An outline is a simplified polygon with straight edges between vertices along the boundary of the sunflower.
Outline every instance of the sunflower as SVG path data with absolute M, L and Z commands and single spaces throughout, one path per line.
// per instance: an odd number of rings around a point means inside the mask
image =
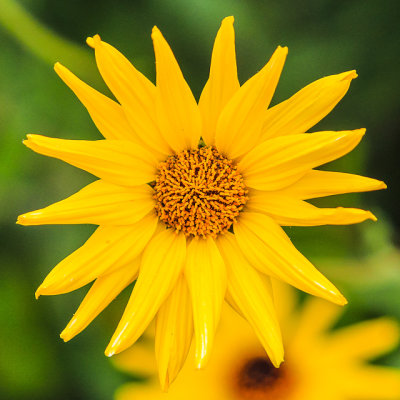
M 177 400 L 196 399 L 225 400 L 258 400 L 262 399 L 287 400 L 398 400 L 400 396 L 400 370 L 391 367 L 368 364 L 368 360 L 384 354 L 394 349 L 399 340 L 399 327 L 397 322 L 387 317 L 361 322 L 334 330 L 330 329 L 340 317 L 343 309 L 320 299 L 310 298 L 299 309 L 292 291 L 280 288 L 277 294 L 277 303 L 282 325 L 286 328 L 284 332 L 286 352 L 285 361 L 279 369 L 274 368 L 269 358 L 245 320 L 228 307 L 224 310 L 219 330 L 216 336 L 214 354 L 207 368 L 199 371 L 186 364 L 183 368 L 179 377 L 167 394 L 161 391 L 155 378 L 156 366 L 150 351 L 150 340 L 141 342 L 136 346 L 117 356 L 114 361 L 115 366 L 125 372 L 149 378 L 146 383 L 127 383 L 117 390 L 115 400 L 149 399 L 153 400 L 164 399 Z M 152 333 L 150 329 L 146 337 L 151 338 Z
M 327 114 L 344 95 L 356 73 L 352 71 L 323 78 L 309 85 L 284 102 L 268 109 L 287 54 L 287 47 L 278 47 L 265 67 L 240 87 L 237 76 L 233 22 L 233 17 L 227 17 L 222 23 L 214 44 L 209 78 L 197 104 L 169 46 L 156 26 L 152 33 L 156 59 L 156 86 L 143 76 L 123 55 L 96 35 L 86 41 L 93 48 L 100 74 L 119 102 L 114 101 L 91 88 L 58 62 L 55 71 L 83 103 L 105 140 L 92 141 L 59 139 L 30 134 L 24 144 L 38 153 L 60 159 L 100 178 L 69 197 L 48 207 L 21 215 L 17 222 L 23 225 L 56 224 L 94 224 L 99 226 L 85 244 L 58 264 L 37 289 L 36 296 L 67 293 L 95 281 L 61 336 L 66 342 L 84 329 L 124 288 L 136 280 L 132 294 L 117 328 L 106 350 L 108 356 L 123 351 L 135 342 L 155 317 L 157 322 L 156 351 L 162 385 L 166 385 L 175 378 L 186 357 L 193 333 L 195 337 L 197 366 L 202 367 L 207 362 L 225 297 L 249 321 L 276 367 L 283 360 L 283 347 L 269 287 L 269 276 L 276 277 L 306 292 L 342 305 L 346 303 L 345 298 L 293 245 L 281 226 L 290 225 L 310 226 L 326 224 L 351 224 L 375 218 L 370 212 L 351 208 L 318 208 L 303 200 L 342 193 L 384 189 L 384 183 L 365 177 L 313 169 L 351 151 L 362 139 L 364 128 L 351 131 L 304 133 Z

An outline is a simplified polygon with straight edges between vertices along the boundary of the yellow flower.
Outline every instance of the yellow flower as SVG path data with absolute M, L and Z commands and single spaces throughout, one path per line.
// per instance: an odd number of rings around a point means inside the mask
M 162 385 L 166 386 L 174 379 L 185 360 L 194 330 L 196 345 L 196 363 L 201 368 L 207 361 L 225 297 L 245 316 L 255 331 L 274 365 L 278 366 L 283 358 L 283 348 L 269 288 L 269 277 L 274 276 L 304 291 L 343 305 L 346 299 L 292 244 L 280 226 L 293 225 L 351 224 L 375 218 L 370 212 L 351 208 L 319 209 L 303 200 L 334 194 L 382 189 L 385 183 L 365 177 L 313 169 L 351 151 L 361 140 L 365 130 L 304 133 L 327 114 L 344 95 L 356 73 L 352 71 L 320 79 L 277 106 L 267 109 L 279 79 L 288 48 L 278 47 L 265 67 L 240 87 L 237 76 L 232 16 L 223 21 L 215 41 L 209 78 L 197 104 L 169 46 L 157 28 L 152 33 L 156 59 L 157 85 L 153 84 L 131 65 L 123 55 L 96 35 L 86 41 L 94 50 L 99 71 L 118 101 L 113 101 L 87 85 L 57 62 L 55 70 L 82 102 L 105 139 L 96 141 L 64 140 L 30 134 L 24 143 L 35 152 L 63 160 L 100 178 L 66 199 L 42 209 L 21 215 L 17 221 L 24 225 L 88 223 L 100 226 L 84 245 L 57 265 L 38 288 L 35 296 L 67 293 L 96 280 L 75 315 L 60 336 L 68 341 L 85 328 L 128 284 L 137 279 L 132 295 L 106 352 L 110 356 L 131 346 L 141 335 L 153 318 L 157 318 L 156 351 Z
M 367 364 L 367 361 L 390 351 L 395 347 L 399 339 L 399 328 L 396 322 L 388 318 L 383 318 L 362 322 L 332 331 L 330 329 L 342 314 L 342 309 L 323 300 L 311 298 L 298 311 L 295 306 L 291 291 L 285 293 L 280 291 L 277 304 L 287 336 L 285 342 L 286 352 L 285 361 L 279 369 L 274 368 L 245 320 L 227 307 L 224 311 L 216 338 L 213 356 L 205 370 L 196 370 L 190 365 L 186 364 L 167 394 L 162 392 L 154 377 L 156 367 L 147 342 L 141 343 L 116 357 L 114 365 L 126 372 L 150 378 L 146 383 L 127 383 L 116 392 L 116 400 L 146 399 L 151 400 L 165 399 L 176 400 L 196 399 L 225 400 L 258 400 L 262 399 L 281 400 L 400 400 L 400 369 Z

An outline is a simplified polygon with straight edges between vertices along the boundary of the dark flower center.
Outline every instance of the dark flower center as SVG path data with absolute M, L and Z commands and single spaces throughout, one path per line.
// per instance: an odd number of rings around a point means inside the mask
M 239 399 L 254 400 L 284 400 L 288 398 L 288 394 L 292 386 L 285 366 L 281 366 L 280 368 L 275 368 L 267 357 L 255 357 L 248 360 L 239 370 L 236 376 L 234 390 Z
M 240 374 L 240 380 L 239 385 L 245 388 L 257 388 L 261 387 L 272 386 L 274 382 L 278 380 L 281 374 L 279 369 L 274 367 L 268 359 L 260 357 L 248 361 L 243 368 Z

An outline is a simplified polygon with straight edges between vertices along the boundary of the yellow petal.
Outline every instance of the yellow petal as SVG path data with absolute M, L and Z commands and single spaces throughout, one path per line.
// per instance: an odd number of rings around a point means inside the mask
M 227 286 L 227 290 L 225 294 L 225 300 L 230 307 L 238 314 L 243 318 L 245 319 L 245 318 L 239 307 L 236 303 L 233 297 L 229 291 Z
M 123 352 L 115 356 L 111 360 L 113 365 L 117 368 L 125 373 L 143 377 L 154 377 L 157 373 L 157 367 L 154 355 L 154 341 L 147 337 L 144 337 L 143 340 L 139 340 L 135 345 Z M 158 391 L 159 389 L 160 391 L 158 383 L 157 384 Z
M 157 161 L 152 154 L 137 144 L 129 141 L 105 140 L 94 141 L 76 140 L 67 140 L 45 137 L 45 136 L 29 134 L 24 142 L 26 146 L 40 154 L 60 159 L 66 162 L 114 184 L 125 186 L 134 186 L 144 184 L 150 182 L 155 179 Z
M 168 44 L 157 27 L 153 27 L 152 36 L 156 60 L 157 89 L 158 89 L 157 112 L 158 120 L 162 134 L 174 151 L 178 152 L 185 149 L 197 147 L 201 134 L 201 119 L 199 110 L 195 99 L 189 87 L 184 78 L 177 62 Z
M 290 196 L 300 199 L 308 199 L 346 193 L 361 192 L 385 189 L 387 187 L 385 183 L 381 181 L 366 177 L 352 174 L 338 172 L 311 170 L 295 183 L 281 190 L 281 192 Z
M 246 208 L 251 211 L 264 213 L 270 216 L 281 226 L 315 226 L 328 224 L 333 225 L 355 224 L 370 219 L 376 221 L 376 217 L 371 213 L 360 209 L 339 207 L 337 208 L 318 208 L 304 201 L 287 196 L 287 195 L 276 192 L 252 191 L 246 204 Z
M 22 225 L 63 224 L 85 224 L 108 225 L 130 225 L 137 222 L 144 217 L 154 208 L 153 191 L 150 186 L 144 185 L 129 187 L 123 187 L 106 182 L 101 179 L 90 184 L 68 198 L 53 204 L 45 208 L 30 212 L 19 216 L 17 222 Z
M 164 400 L 168 396 L 163 392 L 161 391 L 158 385 L 145 382 L 147 383 L 129 383 L 125 384 L 118 388 L 114 396 L 115 400 L 134 400 L 139 399 L 146 400 L 144 399 L 159 400 Z
M 226 270 L 224 262 L 214 241 L 212 238 L 204 239 L 199 239 L 195 238 L 190 243 L 187 250 L 187 258 L 185 272 L 192 300 L 195 338 L 195 355 L 197 367 L 202 369 L 208 361 L 214 340 L 215 333 L 219 322 L 221 310 L 225 294 L 227 281 Z
M 96 62 L 103 79 L 120 103 L 132 128 L 138 137 L 147 145 L 154 150 L 165 155 L 170 153 L 170 148 L 163 138 L 157 125 L 155 107 L 156 90 L 155 86 L 130 63 L 120 52 L 110 45 L 100 39 L 99 35 L 96 35 L 92 38 L 88 38 L 87 43 L 95 49 Z
M 97 91 L 82 81 L 66 68 L 59 63 L 56 63 L 54 69 L 59 76 L 69 87 L 87 109 L 93 121 L 99 130 L 106 139 L 127 140 L 137 140 L 137 136 L 130 126 L 124 113 L 120 105 L 106 96 Z
M 328 331 L 337 321 L 343 313 L 343 308 L 320 299 L 312 298 L 308 298 L 304 304 L 301 312 L 299 316 L 295 334 L 293 335 L 292 342 L 292 346 L 296 346 L 301 350 L 305 344 L 312 346 L 319 340 L 324 339 Z
M 398 368 L 383 367 L 373 365 L 369 366 L 361 366 L 356 372 L 346 375 L 346 379 L 341 382 L 344 398 L 349 399 L 378 400 L 396 400 L 400 399 L 400 372 Z
M 232 159 L 244 154 L 249 151 L 260 142 L 261 129 L 265 116 L 265 110 L 268 106 L 270 102 L 278 82 L 287 54 L 287 48 L 278 47 L 264 68 L 245 83 L 234 95 L 223 110 L 219 118 L 217 125 L 215 141 L 217 149 Z
M 234 19 L 232 16 L 223 19 L 214 43 L 209 78 L 202 92 L 199 102 L 199 108 L 202 116 L 203 124 L 202 136 L 206 144 L 210 146 L 214 144 L 216 126 L 220 114 L 229 100 L 240 87 L 237 75 L 237 71 L 235 45 L 235 35 L 233 25 Z
M 217 240 L 217 244 L 228 270 L 228 286 L 227 290 L 244 317 L 248 320 L 267 353 L 272 363 L 278 368 L 283 359 L 283 355 L 284 351 L 278 322 L 272 298 L 269 278 L 261 276 L 253 267 L 249 265 L 238 246 L 234 235 L 228 232 Z
M 368 360 L 384 354 L 395 348 L 399 341 L 400 336 L 398 323 L 393 320 L 386 318 L 381 318 L 376 320 L 366 321 L 340 329 L 329 336 L 329 352 L 343 355 L 343 358 L 350 359 L 355 359 Z
M 130 263 L 141 253 L 156 229 L 158 218 L 151 213 L 140 221 L 131 226 L 117 226 L 99 227 L 84 245 L 60 262 L 49 274 L 37 290 L 36 297 L 43 295 L 50 295 L 66 293 L 81 287 L 107 272 L 111 272 Z
M 338 304 L 342 305 L 346 303 L 345 299 L 331 282 L 330 282 L 295 248 L 286 234 L 270 217 L 262 214 L 250 212 L 242 212 L 240 217 L 234 227 L 235 235 L 241 249 L 252 266 L 264 273 L 282 280 L 308 293 L 321 297 Z
M 325 77 L 310 84 L 285 101 L 267 110 L 265 117 L 265 121 L 262 130 L 262 141 L 278 136 L 291 135 L 305 132 L 325 117 L 345 95 L 350 85 L 351 80 L 357 77 L 355 70 Z
M 309 134 L 302 134 L 285 136 L 272 139 L 264 142 L 245 155 L 238 165 L 238 168 L 243 175 L 247 186 L 261 190 L 277 190 L 293 184 L 313 168 L 334 160 L 348 153 L 357 146 L 365 132 L 365 128 L 352 131 L 330 132 L 321 132 Z
M 162 390 L 166 391 L 178 374 L 182 367 L 186 359 L 190 346 L 193 334 L 193 319 L 190 295 L 186 281 L 182 274 L 177 282 L 175 287 L 170 295 L 160 308 L 157 314 L 156 323 L 155 349 L 159 373 L 159 377 Z
M 108 274 L 98 277 L 83 300 L 78 309 L 60 336 L 65 341 L 69 341 L 88 326 L 118 295 L 126 287 L 135 280 L 138 274 L 140 262 L 139 257 L 127 265 Z
M 178 234 L 169 229 L 165 229 L 150 241 L 143 254 L 140 268 L 140 272 L 131 296 L 118 326 L 106 350 L 106 355 L 111 356 L 124 350 L 132 345 L 142 334 L 154 317 L 161 306 L 173 289 L 182 270 L 186 253 L 186 242 L 184 234 Z
M 298 302 L 298 295 L 297 291 L 293 289 L 293 287 L 280 280 L 274 279 L 276 278 L 271 278 L 272 290 L 274 302 L 276 306 L 276 310 L 279 322 L 284 336 L 284 340 L 287 340 L 289 344 L 291 342 L 290 336 L 294 331 L 293 327 L 299 314 L 296 311 L 296 306 Z

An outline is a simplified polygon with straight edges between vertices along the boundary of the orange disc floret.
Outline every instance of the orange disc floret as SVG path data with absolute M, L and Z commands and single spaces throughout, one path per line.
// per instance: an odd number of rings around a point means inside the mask
M 245 186 L 241 175 L 232 161 L 228 159 L 218 152 L 215 147 L 202 147 L 192 150 L 185 150 L 168 158 L 165 162 L 160 164 L 155 186 L 156 211 L 160 219 L 168 226 L 178 231 L 182 231 L 186 236 L 215 237 L 220 233 L 226 232 L 234 222 L 246 203 L 248 191 Z

